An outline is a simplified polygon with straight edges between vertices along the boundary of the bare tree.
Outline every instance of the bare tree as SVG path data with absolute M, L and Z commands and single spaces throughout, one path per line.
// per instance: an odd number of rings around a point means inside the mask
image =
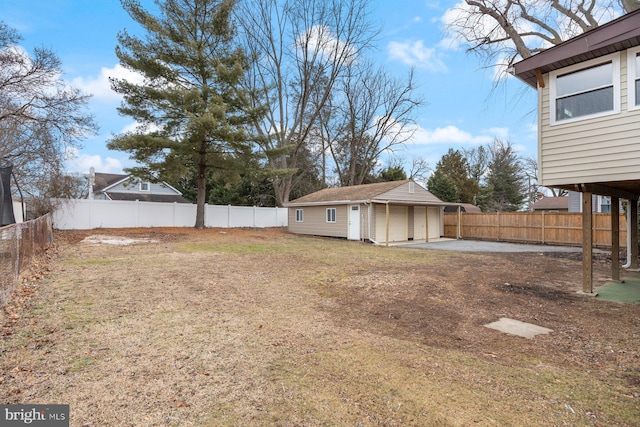
M 637 0 L 557 0 L 543 1 L 521 0 L 466 0 L 447 12 L 445 19 L 448 29 L 456 39 L 461 40 L 468 45 L 469 51 L 477 53 L 491 64 L 500 66 L 501 78 L 513 63 L 522 58 L 527 58 L 536 53 L 598 26 L 614 18 L 621 13 L 629 12 L 640 7 Z
M 36 48 L 31 56 L 18 45 L 21 38 L 16 32 L 0 21 L 0 158 L 5 158 L 14 165 L 14 173 L 24 192 L 31 197 L 48 197 L 47 190 L 56 178 L 63 175 L 64 163 L 70 148 L 78 146 L 80 140 L 96 131 L 97 127 L 91 115 L 85 112 L 86 106 L 89 96 L 70 86 L 63 80 L 60 61 L 50 49 Z
M 266 156 L 267 166 L 271 171 L 278 206 L 288 202 L 294 182 L 293 177 L 298 167 L 299 154 L 309 141 L 309 136 L 319 114 L 332 91 L 335 83 L 346 67 L 353 63 L 370 44 L 377 32 L 369 19 L 369 1 L 362 0 L 243 0 L 237 16 L 245 38 L 245 50 L 251 61 L 249 81 L 254 106 L 264 106 L 267 110 L 266 119 L 253 122 L 258 138 L 258 144 Z M 311 102 L 313 92 L 318 102 Z
M 346 186 L 363 184 L 372 171 L 383 152 L 390 152 L 402 145 L 413 136 L 415 129 L 414 116 L 424 101 L 416 94 L 412 70 L 406 80 L 395 78 L 383 69 L 374 67 L 371 63 L 364 61 L 347 68 L 345 75 L 340 81 L 336 89 L 341 102 L 336 105 L 338 122 L 322 134 L 327 135 L 334 133 L 326 142 L 334 162 L 339 181 Z

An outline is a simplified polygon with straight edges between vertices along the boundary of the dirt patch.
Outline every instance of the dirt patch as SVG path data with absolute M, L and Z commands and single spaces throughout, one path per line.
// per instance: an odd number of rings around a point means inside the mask
M 333 239 L 293 236 L 280 229 L 132 229 L 57 233 L 61 252 L 49 275 L 26 282 L 17 292 L 30 291 L 5 314 L 0 361 L 0 400 L 9 403 L 70 403 L 72 425 L 156 426 L 161 425 L 351 425 L 374 426 L 437 425 L 640 425 L 640 308 L 579 296 L 581 263 L 573 254 L 468 254 L 381 247 Z M 505 317 L 553 329 L 552 333 L 529 339 L 512 336 L 482 326 Z M 80 243 L 95 234 L 138 241 L 128 246 Z M 595 280 L 605 279 L 609 267 L 604 257 L 595 264 Z

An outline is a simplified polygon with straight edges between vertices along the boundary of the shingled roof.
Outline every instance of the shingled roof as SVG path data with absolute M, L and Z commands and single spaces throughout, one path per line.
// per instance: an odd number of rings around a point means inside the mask
M 129 177 L 129 175 L 119 174 L 99 173 L 95 173 L 95 182 L 93 186 L 93 191 L 98 192 Z
M 344 203 L 368 201 L 374 200 L 381 197 L 388 198 L 385 194 L 414 180 L 402 180 L 368 184 L 324 189 L 291 201 L 287 204 L 290 206 L 329 203 Z M 396 202 L 406 203 L 417 202 L 421 204 L 445 205 L 443 202 L 418 184 L 416 184 L 415 200 L 411 200 L 403 199 Z
M 535 210 L 568 210 L 569 204 L 568 199 L 570 198 L 562 196 L 564 197 L 545 197 L 539 200 L 533 204 L 532 209 Z

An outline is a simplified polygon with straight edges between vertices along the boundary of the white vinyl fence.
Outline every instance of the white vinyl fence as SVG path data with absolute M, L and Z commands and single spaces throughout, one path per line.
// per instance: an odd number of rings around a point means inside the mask
M 117 201 L 74 199 L 76 200 L 59 200 L 60 204 L 53 214 L 53 226 L 57 229 L 131 228 L 138 227 L 193 227 L 195 223 L 196 205 L 180 203 L 167 203 L 132 201 Z M 205 227 L 231 228 L 238 227 L 286 227 L 288 223 L 287 208 L 246 207 L 217 205 L 205 205 Z

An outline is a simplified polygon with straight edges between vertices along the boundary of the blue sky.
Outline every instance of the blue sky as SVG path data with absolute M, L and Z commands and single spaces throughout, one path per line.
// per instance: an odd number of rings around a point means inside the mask
M 536 93 L 513 77 L 494 90 L 493 70 L 461 48 L 454 48 L 445 39 L 442 16 L 458 1 L 412 0 L 397 1 L 372 0 L 373 17 L 382 27 L 375 59 L 394 74 L 405 75 L 413 65 L 419 89 L 426 103 L 417 116 L 418 128 L 413 140 L 394 154 L 409 162 L 412 157 L 423 157 L 433 169 L 437 162 L 449 148 L 459 149 L 489 143 L 496 137 L 511 141 L 523 157 L 536 157 Z M 116 173 L 133 164 L 126 153 L 106 150 L 106 141 L 133 125 L 131 118 L 119 116 L 116 109 L 120 102 L 120 97 L 109 89 L 108 75 L 121 75 L 122 70 L 115 55 L 116 34 L 124 29 L 134 32 L 137 26 L 122 9 L 119 0 L 1 0 L 0 5 L 0 19 L 20 32 L 24 40 L 22 45 L 28 52 L 38 45 L 50 48 L 61 58 L 65 80 L 93 96 L 88 106 L 100 127 L 99 133 L 83 142 L 81 147 L 67 163 L 69 171 L 86 173 L 92 165 L 97 171 Z M 152 0 L 141 0 L 142 5 L 153 6 Z

